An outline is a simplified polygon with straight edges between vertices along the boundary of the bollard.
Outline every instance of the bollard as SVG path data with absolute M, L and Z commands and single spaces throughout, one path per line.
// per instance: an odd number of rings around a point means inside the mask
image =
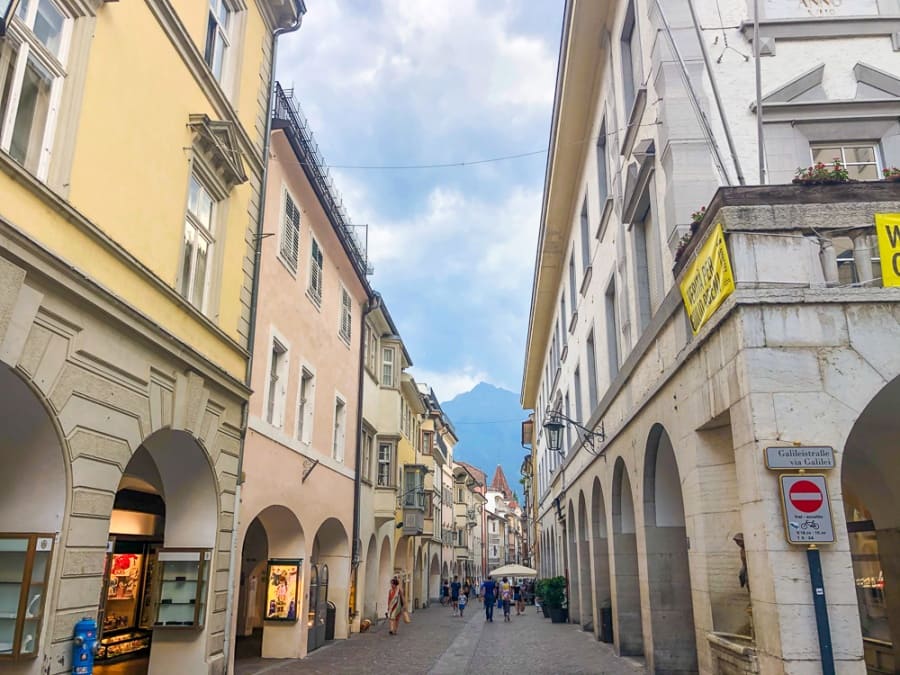
M 93 671 L 94 659 L 98 647 L 97 622 L 91 617 L 85 617 L 75 625 L 74 632 L 72 655 L 72 675 L 92 675 Z

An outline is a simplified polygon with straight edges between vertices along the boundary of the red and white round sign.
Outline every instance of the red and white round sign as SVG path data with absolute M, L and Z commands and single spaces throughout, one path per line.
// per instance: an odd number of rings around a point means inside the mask
M 814 513 L 820 509 L 824 500 L 824 495 L 818 486 L 814 483 L 808 480 L 799 480 L 790 487 L 788 496 L 792 506 L 802 513 Z

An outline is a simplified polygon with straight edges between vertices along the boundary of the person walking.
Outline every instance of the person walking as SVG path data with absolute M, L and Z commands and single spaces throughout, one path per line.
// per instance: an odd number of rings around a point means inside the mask
M 449 603 L 450 599 L 449 594 L 449 583 L 447 579 L 442 580 L 441 593 L 441 604 L 445 606 Z
M 481 594 L 483 597 L 486 619 L 489 622 L 493 622 L 493 612 L 495 600 L 496 584 L 489 575 L 485 581 L 481 584 Z
M 389 620 L 389 635 L 396 635 L 402 613 L 405 609 L 405 600 L 399 581 L 396 577 L 391 579 L 391 587 L 388 596 L 388 607 L 387 616 Z
M 468 596 L 466 592 L 460 592 L 458 600 L 458 615 L 462 618 L 464 615 L 464 611 L 466 607 L 468 600 Z
M 511 622 L 510 613 L 510 608 L 512 597 L 512 589 L 507 577 L 503 577 L 500 587 L 500 597 L 502 604 L 504 618 L 504 622 Z
M 513 588 L 513 597 L 516 607 L 517 616 L 522 616 L 525 612 L 525 602 L 524 598 L 525 594 L 523 584 L 516 584 Z
M 459 614 L 458 604 L 461 585 L 456 574 L 454 575 L 452 583 L 450 585 L 450 601 L 453 608 L 454 616 L 458 616 Z

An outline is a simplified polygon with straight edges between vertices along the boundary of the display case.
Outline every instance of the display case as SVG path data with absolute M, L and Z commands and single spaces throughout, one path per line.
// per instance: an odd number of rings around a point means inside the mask
M 154 628 L 185 628 L 198 629 L 203 627 L 205 616 L 211 554 L 211 549 L 178 549 L 170 548 L 160 550 L 156 559 L 158 583 L 155 587 L 157 610 Z
M 0 533 L 0 660 L 35 657 L 37 653 L 45 599 L 55 535 L 31 533 Z
M 267 588 L 265 621 L 285 621 L 294 622 L 298 620 L 298 604 L 300 584 L 300 572 L 302 565 L 302 559 L 269 559 L 267 569 Z

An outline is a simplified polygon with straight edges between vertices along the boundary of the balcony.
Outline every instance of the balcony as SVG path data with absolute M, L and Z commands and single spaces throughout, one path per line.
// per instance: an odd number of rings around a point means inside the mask
M 470 557 L 470 552 L 468 547 L 464 546 L 456 545 L 454 549 L 455 556 L 457 560 L 468 560 Z
M 376 487 L 374 491 L 374 516 L 377 526 L 395 518 L 397 503 L 397 491 L 396 487 Z
M 403 508 L 403 524 L 402 531 L 403 535 L 412 536 L 424 534 L 424 509 L 414 508 Z

